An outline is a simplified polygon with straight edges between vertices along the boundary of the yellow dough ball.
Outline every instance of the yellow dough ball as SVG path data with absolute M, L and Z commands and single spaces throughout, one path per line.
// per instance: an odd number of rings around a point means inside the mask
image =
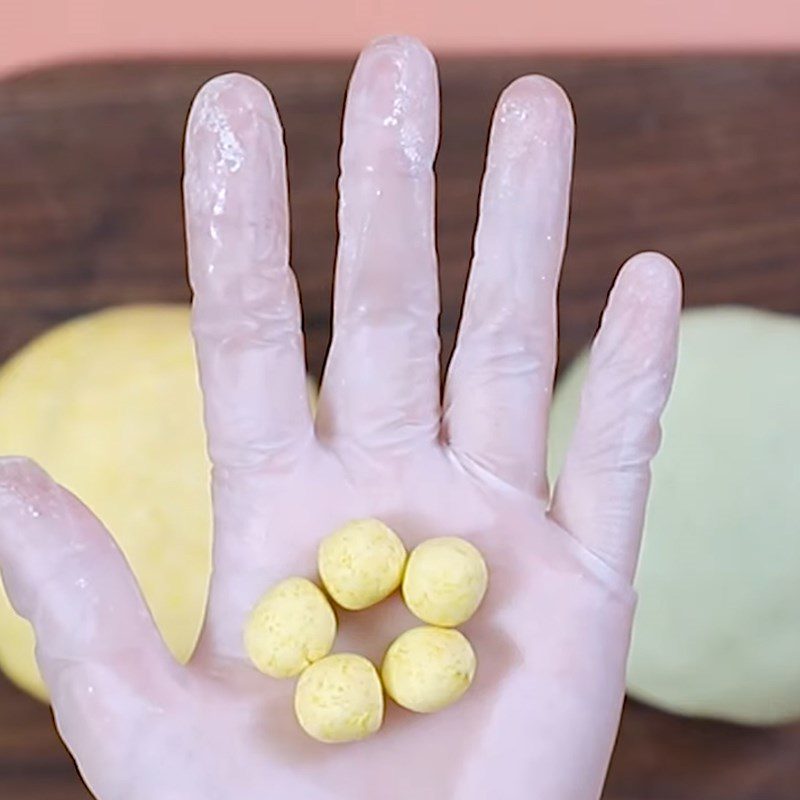
M 388 695 L 400 705 L 412 711 L 426 713 L 438 711 L 457 701 L 466 691 L 472 683 L 476 668 L 476 657 L 473 649 L 466 637 L 458 631 L 452 629 L 422 626 L 404 632 L 390 646 L 384 658 L 381 672 L 384 686 Z
M 371 606 L 383 600 L 400 586 L 407 555 L 401 540 L 388 526 L 376 519 L 367 519 L 349 522 L 322 541 L 318 554 L 318 568 L 321 579 L 330 596 L 342 607 L 349 610 L 360 610 Z
M 304 578 L 294 577 L 281 581 L 265 594 L 252 611 L 245 628 L 245 648 L 252 662 L 262 672 L 274 678 L 295 677 L 311 664 L 327 655 L 331 650 L 336 634 L 337 624 L 335 614 L 323 592 L 312 582 Z
M 472 616 L 482 601 L 487 587 L 488 573 L 485 562 L 479 551 L 471 543 L 456 537 L 441 537 L 425 541 L 413 550 L 408 559 L 402 590 L 406 605 L 413 614 L 423 621 L 436 626 L 453 627 L 461 624 Z
M 378 731 L 382 724 L 384 712 L 384 701 L 382 685 L 377 670 L 371 662 L 362 656 L 353 654 L 335 654 L 316 662 L 304 671 L 298 681 L 295 694 L 295 712 L 302 729 L 315 739 L 327 743 L 342 743 L 363 739 Z
M 191 655 L 203 618 L 210 570 L 212 515 L 202 409 L 187 305 L 142 305 L 111 308 L 62 323 L 28 344 L 0 369 L 0 454 L 28 455 L 85 502 L 103 520 L 128 560 L 164 638 L 175 656 L 183 662 Z M 34 658 L 34 636 L 30 625 L 15 613 L 0 586 L 0 668 L 18 685 L 44 700 L 48 696 Z

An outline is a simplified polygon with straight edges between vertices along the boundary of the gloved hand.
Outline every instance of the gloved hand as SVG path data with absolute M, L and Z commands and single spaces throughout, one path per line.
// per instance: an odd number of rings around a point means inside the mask
M 281 127 L 269 93 L 253 79 L 232 74 L 211 80 L 194 101 L 187 132 L 185 190 L 194 326 L 213 473 L 215 521 L 214 568 L 206 623 L 195 658 L 184 668 L 170 659 L 119 549 L 88 509 L 26 459 L 6 458 L 0 468 L 0 564 L 13 605 L 36 627 L 38 659 L 53 699 L 56 722 L 89 787 L 100 800 L 401 800 L 593 800 L 599 796 L 617 729 L 634 598 L 631 586 L 659 423 L 674 369 L 681 289 L 677 271 L 665 257 L 647 252 L 630 259 L 617 278 L 597 337 L 572 446 L 552 496 L 545 474 L 545 440 L 556 353 L 556 288 L 566 233 L 573 138 L 571 107 L 560 88 L 541 76 L 522 77 L 503 92 L 494 116 L 472 266 L 458 341 L 440 401 L 437 270 L 434 237 L 434 163 L 439 121 L 437 74 L 432 56 L 415 40 L 391 37 L 367 47 L 354 70 L 345 114 L 333 335 L 316 420 L 308 408 L 299 303 L 288 254 L 287 189 Z M 491 575 L 485 604 L 465 628 L 480 661 L 475 684 L 460 703 L 437 715 L 415 715 L 390 705 L 384 728 L 369 740 L 340 747 L 310 741 L 292 718 L 292 681 L 278 682 L 253 671 L 243 653 L 243 622 L 257 599 L 275 581 L 294 574 L 313 574 L 317 541 L 348 519 L 375 515 L 396 529 L 409 546 L 438 534 L 469 537 L 484 552 Z M 378 659 L 394 635 L 414 623 L 397 600 L 343 618 L 338 646 Z

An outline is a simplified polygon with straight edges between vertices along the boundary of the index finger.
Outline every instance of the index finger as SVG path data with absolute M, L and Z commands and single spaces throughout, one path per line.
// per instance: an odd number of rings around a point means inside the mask
M 307 394 L 299 299 L 295 279 L 289 265 L 289 224 L 285 158 L 281 125 L 271 96 L 259 82 L 242 75 L 223 75 L 207 83 L 196 96 L 187 126 L 184 188 L 190 281 L 194 291 L 193 324 L 204 403 L 210 457 L 217 468 L 253 467 L 297 451 L 314 432 Z

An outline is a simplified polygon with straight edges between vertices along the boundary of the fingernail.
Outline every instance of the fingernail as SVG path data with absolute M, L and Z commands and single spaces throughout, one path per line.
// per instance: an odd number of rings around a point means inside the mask
M 0 457 L 0 522 L 4 521 L 2 516 L 12 514 L 30 517 L 39 517 L 45 509 L 53 507 L 54 497 L 57 493 L 57 486 L 43 469 L 31 459 L 19 456 Z
M 226 198 L 223 188 L 227 180 L 244 170 L 271 168 L 272 148 L 265 146 L 267 138 L 277 134 L 273 129 L 274 107 L 271 97 L 263 85 L 249 76 L 238 74 L 225 74 L 212 79 L 201 88 L 192 105 L 187 126 L 186 147 L 186 188 L 188 201 L 212 206 L 209 210 L 215 215 L 224 214 Z
M 355 114 L 353 122 L 363 127 L 372 144 L 395 146 L 410 166 L 433 162 L 438 134 L 438 90 L 435 63 L 428 50 L 415 39 L 408 37 L 384 37 L 372 43 L 362 54 L 355 68 L 348 105 L 348 114 Z
M 272 98 L 264 86 L 251 77 L 239 74 L 228 74 L 211 79 L 198 93 L 191 110 L 187 128 L 184 190 L 187 208 L 187 221 L 190 232 L 190 275 L 193 285 L 219 271 L 223 272 L 223 281 L 265 256 L 273 245 L 273 227 L 267 224 L 275 212 L 270 210 L 271 195 L 267 188 L 274 185 L 283 167 L 282 133 Z
M 682 284 L 680 273 L 669 258 L 657 252 L 642 252 L 628 260 L 620 276 L 618 289 L 620 294 L 623 294 L 641 306 L 671 307 L 681 302 Z
M 14 489 L 19 486 L 27 486 L 36 483 L 49 482 L 48 475 L 33 461 L 28 457 L 12 455 L 0 457 L 0 492 L 9 489 Z
M 565 138 L 571 142 L 574 134 L 574 123 L 569 99 L 559 85 L 544 76 L 530 75 L 516 80 L 504 91 L 498 103 L 493 126 L 493 137 L 502 139 L 506 160 L 509 155 L 513 158 L 528 154 L 534 150 L 547 151 L 554 148 L 560 152 L 565 150 L 564 146 Z

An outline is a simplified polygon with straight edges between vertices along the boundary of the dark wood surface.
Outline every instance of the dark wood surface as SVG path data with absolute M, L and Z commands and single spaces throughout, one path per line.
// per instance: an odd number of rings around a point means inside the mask
M 482 157 L 492 103 L 505 83 L 524 72 L 542 71 L 560 80 L 574 99 L 578 120 L 578 144 L 571 234 L 561 295 L 561 356 L 566 362 L 592 335 L 611 278 L 623 259 L 639 249 L 663 249 L 683 267 L 688 304 L 741 303 L 800 314 L 800 55 L 768 58 L 561 59 L 526 58 L 446 61 L 443 65 L 443 141 L 439 163 L 439 222 L 445 351 L 449 353 L 467 265 Z M 44 328 L 75 314 L 115 303 L 188 300 L 184 271 L 179 186 L 181 132 L 191 95 L 205 78 L 231 68 L 255 73 L 273 88 L 287 131 L 293 219 L 293 261 L 302 289 L 311 370 L 320 373 L 328 336 L 331 266 L 334 252 L 336 155 L 342 98 L 350 64 L 339 62 L 131 63 L 61 67 L 0 82 L 0 356 L 4 357 Z M 605 795 L 608 800 L 798 800 L 800 796 L 800 725 L 771 729 L 752 729 L 681 719 L 629 702 Z M 69 800 L 87 797 L 51 727 L 49 712 L 0 681 L 0 799 Z

